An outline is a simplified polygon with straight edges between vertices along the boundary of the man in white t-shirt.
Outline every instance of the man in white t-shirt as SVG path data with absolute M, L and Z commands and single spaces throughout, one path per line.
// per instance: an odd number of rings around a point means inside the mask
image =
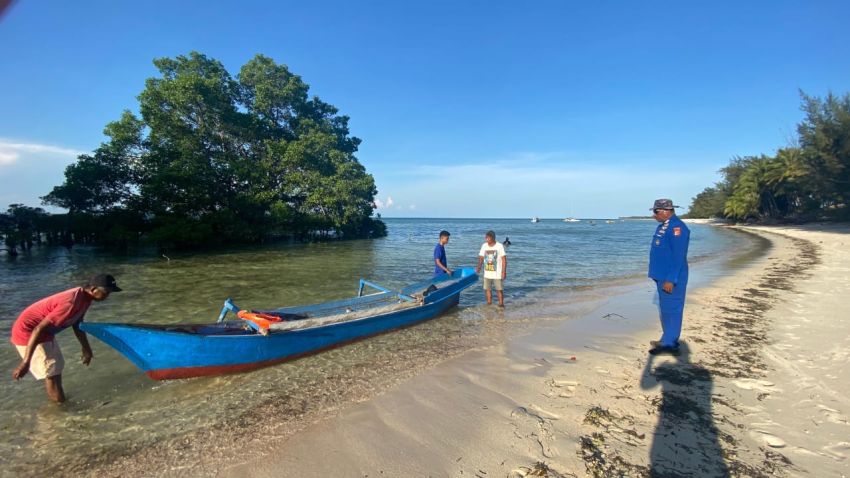
M 491 288 L 496 290 L 497 294 L 499 307 L 504 307 L 503 288 L 503 282 L 506 277 L 507 263 L 505 248 L 501 243 L 496 242 L 494 231 L 490 230 L 485 235 L 486 242 L 481 246 L 479 253 L 478 264 L 475 272 L 479 274 L 483 263 L 484 267 L 484 285 L 485 297 L 488 305 L 492 303 Z

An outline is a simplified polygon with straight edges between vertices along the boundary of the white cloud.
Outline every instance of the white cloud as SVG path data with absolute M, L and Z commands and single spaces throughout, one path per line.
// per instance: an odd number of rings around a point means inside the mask
M 389 209 L 396 203 L 391 196 L 387 196 L 386 200 L 382 200 L 376 197 L 373 202 L 376 209 Z
M 409 207 L 410 210 L 414 210 L 416 209 L 416 205 L 415 204 L 411 204 Z
M 0 139 L 0 165 L 10 165 L 19 161 L 22 156 L 36 155 L 51 156 L 56 156 L 75 157 L 85 152 L 68 148 L 43 144 L 18 142 L 10 140 Z
M 0 165 L 12 164 L 19 158 L 19 154 L 13 151 L 11 151 L 0 149 Z

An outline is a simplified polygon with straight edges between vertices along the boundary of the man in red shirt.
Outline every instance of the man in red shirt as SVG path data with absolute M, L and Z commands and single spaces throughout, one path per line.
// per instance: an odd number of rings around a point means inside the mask
M 65 397 L 61 382 L 61 375 L 64 365 L 64 359 L 60 350 L 54 339 L 55 334 L 69 327 L 73 327 L 74 332 L 82 347 L 82 362 L 88 367 L 93 355 L 85 333 L 80 330 L 79 325 L 93 301 L 103 301 L 113 292 L 121 291 L 112 275 L 100 274 L 93 277 L 82 287 L 76 287 L 45 298 L 27 307 L 16 320 L 12 328 L 11 342 L 15 345 L 22 358 L 20 365 L 14 370 L 12 375 L 15 380 L 22 378 L 29 372 L 38 380 L 44 379 L 49 398 L 58 403 L 65 402 Z

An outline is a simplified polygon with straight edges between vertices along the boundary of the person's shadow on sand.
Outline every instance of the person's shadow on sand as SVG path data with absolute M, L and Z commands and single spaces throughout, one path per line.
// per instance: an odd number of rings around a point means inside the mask
M 690 363 L 690 351 L 686 343 L 681 343 L 679 356 L 661 359 L 650 354 L 641 379 L 641 389 L 650 389 L 660 382 L 662 395 L 658 404 L 659 420 L 654 434 L 650 455 L 650 477 L 680 477 L 684 476 L 717 477 L 729 477 L 729 471 L 723 457 L 723 452 L 718 440 L 721 434 L 714 424 L 711 404 L 713 384 L 711 373 L 703 367 Z M 656 359 L 665 361 L 653 368 Z

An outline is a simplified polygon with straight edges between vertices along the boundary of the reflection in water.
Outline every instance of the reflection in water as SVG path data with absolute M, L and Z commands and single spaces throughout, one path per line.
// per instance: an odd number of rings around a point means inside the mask
M 420 364 L 432 363 L 477 346 L 503 343 L 512 330 L 549 318 L 573 316 L 563 308 L 578 307 L 599 291 L 594 283 L 644 273 L 647 236 L 653 225 L 638 221 L 593 228 L 546 221 L 533 225 L 526 220 L 387 220 L 390 236 L 381 239 L 318 244 L 273 245 L 230 249 L 200 254 L 169 254 L 170 261 L 153 254 L 117 255 L 91 248 L 41 248 L 0 263 L 0 333 L 7 337 L 13 320 L 26 305 L 85 280 L 94 272 L 107 271 L 115 275 L 124 291 L 91 308 L 86 320 L 101 322 L 162 323 L 214 321 L 226 296 L 243 307 L 265 308 L 321 302 L 355 295 L 360 276 L 394 288 L 429 277 L 433 271 L 432 249 L 442 228 L 453 233 L 447 252 L 450 267 L 475 264 L 484 232 L 489 229 L 511 237 L 509 278 L 506 284 L 507 311 L 484 307 L 480 284 L 462 293 L 460 305 L 434 321 L 307 358 L 250 373 L 162 383 L 151 381 L 125 358 L 97 340 L 91 340 L 95 356 L 90 368 L 79 364 L 79 344 L 69 331 L 57 336 L 67 360 L 63 381 L 69 402 L 59 408 L 46 403 L 42 384 L 30 379 L 14 383 L 8 377 L 20 358 L 8 343 L 0 348 L 0 396 L 0 472 L 22 475 L 71 462 L 83 465 L 100 463 L 165 440 L 216 427 L 233 429 L 232 422 L 247 412 L 273 405 L 283 408 L 275 419 L 285 422 L 285 413 L 302 414 L 305 408 L 322 409 L 332 398 L 356 401 L 373 395 Z M 734 233 L 695 225 L 694 254 L 716 255 L 740 239 Z
M 711 404 L 713 383 L 711 373 L 703 367 L 690 362 L 690 351 L 687 343 L 681 343 L 679 356 L 668 359 L 653 368 L 657 356 L 649 355 L 640 386 L 645 389 L 655 387 L 656 381 L 661 384 L 662 392 L 659 404 L 659 421 L 655 431 L 650 454 L 650 477 L 670 477 L 689 476 L 722 477 L 729 476 L 729 471 L 724 461 L 722 450 L 718 440 L 722 434 L 714 424 Z

